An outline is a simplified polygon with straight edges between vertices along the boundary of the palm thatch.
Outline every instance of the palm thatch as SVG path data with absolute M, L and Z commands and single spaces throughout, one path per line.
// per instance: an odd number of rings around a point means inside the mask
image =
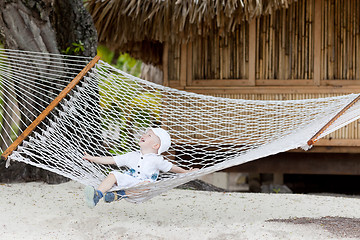
M 237 26 L 243 22 L 264 14 L 269 14 L 276 9 L 285 7 L 297 0 L 101 0 L 87 0 L 87 6 L 94 20 L 95 25 L 98 31 L 99 42 L 117 51 L 128 52 L 146 62 L 161 66 L 161 55 L 164 42 L 172 43 L 183 43 L 200 36 L 205 37 L 212 33 L 216 32 L 222 35 L 234 32 Z

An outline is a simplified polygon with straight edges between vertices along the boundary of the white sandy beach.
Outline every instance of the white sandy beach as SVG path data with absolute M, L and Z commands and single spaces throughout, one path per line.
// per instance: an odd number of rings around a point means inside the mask
M 200 239 L 355 239 L 350 235 L 346 236 L 342 233 L 330 231 L 323 224 L 298 224 L 266 221 L 273 219 L 291 219 L 304 217 L 319 218 L 328 216 L 354 218 L 360 218 L 360 199 L 351 197 L 338 197 L 292 194 L 227 193 L 207 192 L 175 189 L 141 204 L 133 204 L 123 200 L 115 203 L 107 204 L 102 201 L 94 209 L 90 209 L 85 206 L 83 199 L 83 186 L 75 182 L 70 182 L 58 185 L 49 185 L 42 183 L 0 184 L 0 207 L 1 211 L 0 224 L 0 239 L 140 239 Z

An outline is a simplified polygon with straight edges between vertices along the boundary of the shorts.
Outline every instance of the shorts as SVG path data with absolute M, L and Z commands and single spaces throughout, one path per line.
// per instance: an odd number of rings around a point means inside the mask
M 135 177 L 128 174 L 117 171 L 112 171 L 111 174 L 113 174 L 115 177 L 117 182 L 117 186 L 114 186 L 114 188 L 119 189 L 130 188 L 140 183 L 146 181 Z

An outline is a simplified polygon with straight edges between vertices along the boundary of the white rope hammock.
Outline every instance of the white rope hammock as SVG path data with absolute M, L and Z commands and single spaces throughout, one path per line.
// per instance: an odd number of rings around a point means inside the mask
M 97 187 L 100 183 L 115 166 L 95 164 L 81 159 L 84 152 L 97 156 L 121 154 L 138 149 L 138 138 L 147 127 L 160 126 L 168 130 L 172 138 L 172 145 L 164 158 L 183 168 L 197 167 L 201 170 L 184 174 L 162 173 L 156 182 L 145 184 L 131 188 L 127 200 L 135 202 L 144 201 L 167 190 L 210 173 L 284 151 L 300 147 L 308 148 L 307 142 L 318 132 L 315 140 L 322 137 L 359 118 L 360 112 L 359 103 L 354 101 L 359 95 L 355 94 L 329 98 L 287 101 L 262 101 L 220 98 L 181 91 L 159 85 L 134 77 L 115 68 L 100 60 L 80 82 L 35 129 L 10 155 L 8 159 L 24 162 L 57 173 L 84 184 Z M 9 130 L 1 135 L 3 143 L 10 137 L 14 139 L 23 133 L 20 128 L 26 118 L 22 114 L 30 114 L 34 117 L 38 116 L 57 95 L 84 67 L 92 59 L 30 52 L 3 50 L 0 54 L 0 76 L 2 84 L 2 119 L 6 119 L 1 127 Z M 352 104 L 342 115 L 336 115 L 352 102 Z M 333 122 L 325 129 L 318 131 L 336 116 Z M 32 112 L 25 111 L 28 107 L 38 109 Z

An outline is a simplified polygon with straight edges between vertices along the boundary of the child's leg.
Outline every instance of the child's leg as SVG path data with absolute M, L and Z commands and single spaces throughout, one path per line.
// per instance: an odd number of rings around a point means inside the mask
M 102 182 L 99 186 L 98 189 L 100 191 L 104 194 L 105 193 L 113 187 L 116 182 L 117 184 L 117 180 L 114 174 L 110 173 Z
M 96 190 L 91 186 L 87 186 L 84 191 L 85 195 L 86 204 L 91 208 L 95 207 L 99 201 L 109 189 L 111 189 L 116 182 L 116 179 L 114 175 L 110 173 L 102 182 L 99 186 L 97 190 Z
M 109 203 L 115 201 L 120 200 L 124 198 L 128 198 L 128 196 L 135 195 L 135 196 L 140 194 L 144 191 L 150 190 L 148 189 L 143 189 L 141 190 L 121 190 L 109 192 L 106 193 L 104 197 L 105 202 Z M 145 181 L 141 182 L 137 184 L 134 185 L 139 185 L 149 183 L 149 181 Z

